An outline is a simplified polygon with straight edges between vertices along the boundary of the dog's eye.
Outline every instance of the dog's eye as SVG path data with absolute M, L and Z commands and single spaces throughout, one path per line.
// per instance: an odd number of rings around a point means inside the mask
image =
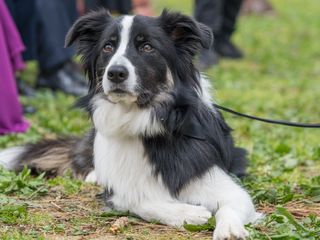
M 153 52 L 154 48 L 149 44 L 144 44 L 140 49 L 140 51 L 148 53 Z
M 108 54 L 109 54 L 113 53 L 114 49 L 114 47 L 109 43 L 105 45 L 103 49 L 104 52 Z

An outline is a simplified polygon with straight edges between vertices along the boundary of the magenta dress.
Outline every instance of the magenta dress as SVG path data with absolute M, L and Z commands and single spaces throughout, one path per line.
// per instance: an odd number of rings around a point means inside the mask
M 0 0 L 0 135 L 11 133 L 24 132 L 28 129 L 29 125 L 23 118 L 22 109 L 19 102 L 15 79 L 15 71 L 23 69 L 24 65 L 21 54 L 24 49 L 24 46 L 17 31 L 14 23 L 3 0 Z

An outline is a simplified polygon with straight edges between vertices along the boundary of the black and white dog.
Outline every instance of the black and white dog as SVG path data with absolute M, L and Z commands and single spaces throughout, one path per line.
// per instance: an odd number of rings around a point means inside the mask
M 194 67 L 193 58 L 201 47 L 209 48 L 212 42 L 212 34 L 207 27 L 182 14 L 165 11 L 158 17 L 132 16 L 112 17 L 104 9 L 81 17 L 73 26 L 67 35 L 66 46 L 76 43 L 90 82 L 90 92 L 78 102 L 86 108 L 92 117 L 93 129 L 81 139 L 73 138 L 43 141 L 37 144 L 10 148 L 0 153 L 0 163 L 9 169 L 18 171 L 25 165 L 36 171 L 46 171 L 52 175 L 61 174 L 69 168 L 76 177 L 102 184 L 108 192 L 106 202 L 115 209 L 122 211 L 129 211 L 148 221 L 155 220 L 174 226 L 182 226 L 185 222 L 193 224 L 204 224 L 214 212 L 216 219 L 216 227 L 212 239 L 244 239 L 248 234 L 243 225 L 256 221 L 260 215 L 256 212 L 249 194 L 231 178 L 230 174 L 241 176 L 245 173 L 245 151 L 234 146 L 230 129 L 217 109 L 213 107 L 209 92 L 209 84 Z

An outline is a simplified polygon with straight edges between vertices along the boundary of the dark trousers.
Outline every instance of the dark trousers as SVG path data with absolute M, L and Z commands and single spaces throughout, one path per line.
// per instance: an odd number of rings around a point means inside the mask
M 211 28 L 213 32 L 215 39 L 220 40 L 218 39 L 230 38 L 232 34 L 235 30 L 236 20 L 240 10 L 242 2 L 242 0 L 195 0 L 195 17 L 198 21 L 203 23 Z
M 26 46 L 26 50 L 23 56 L 25 60 L 38 60 L 41 71 L 46 72 L 52 71 L 71 59 L 74 56 L 75 52 L 73 48 L 64 48 L 64 42 L 65 36 L 68 30 L 77 17 L 77 13 L 75 0 L 5 0 L 15 21 L 24 42 Z
M 112 12 L 116 12 L 120 14 L 128 14 L 131 12 L 132 8 L 131 0 L 87 0 L 85 1 L 86 5 L 86 9 L 89 10 L 94 10 L 103 7 L 107 9 Z

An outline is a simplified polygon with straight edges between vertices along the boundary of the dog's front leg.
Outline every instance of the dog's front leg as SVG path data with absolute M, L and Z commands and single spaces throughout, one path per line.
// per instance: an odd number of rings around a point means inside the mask
M 215 191 L 215 200 L 217 207 L 215 216 L 216 220 L 216 228 L 213 235 L 213 240 L 238 239 L 245 239 L 248 237 L 248 233 L 244 226 L 246 224 L 250 222 L 254 222 L 258 220 L 262 215 L 256 212 L 251 198 L 247 192 L 240 186 L 234 182 L 232 178 L 220 169 L 216 168 L 213 174 L 214 174 L 213 179 L 215 180 L 213 184 Z
M 147 221 L 158 221 L 161 223 L 177 227 L 182 227 L 185 222 L 191 224 L 199 225 L 206 223 L 211 216 L 212 216 L 211 212 L 202 206 L 197 206 L 178 202 L 173 200 L 172 202 L 148 201 L 142 202 L 139 206 L 131 210 L 142 218 Z
M 255 211 L 255 208 L 249 195 L 243 188 L 233 181 L 233 179 L 226 173 L 218 167 L 214 167 L 205 175 L 203 177 L 192 183 L 182 191 L 179 197 L 181 201 L 193 204 L 199 204 L 216 213 L 215 215 L 216 221 L 216 227 L 213 236 L 213 240 L 245 239 L 248 235 L 248 233 L 244 227 L 245 224 L 256 221 L 262 215 Z
M 216 220 L 216 226 L 215 230 L 213 234 L 213 240 L 223 240 L 242 239 L 240 240 L 246 239 L 249 235 L 247 231 L 244 227 L 245 222 L 242 217 L 238 210 L 234 210 L 234 206 L 230 205 L 230 206 L 227 205 L 220 207 L 215 216 Z

